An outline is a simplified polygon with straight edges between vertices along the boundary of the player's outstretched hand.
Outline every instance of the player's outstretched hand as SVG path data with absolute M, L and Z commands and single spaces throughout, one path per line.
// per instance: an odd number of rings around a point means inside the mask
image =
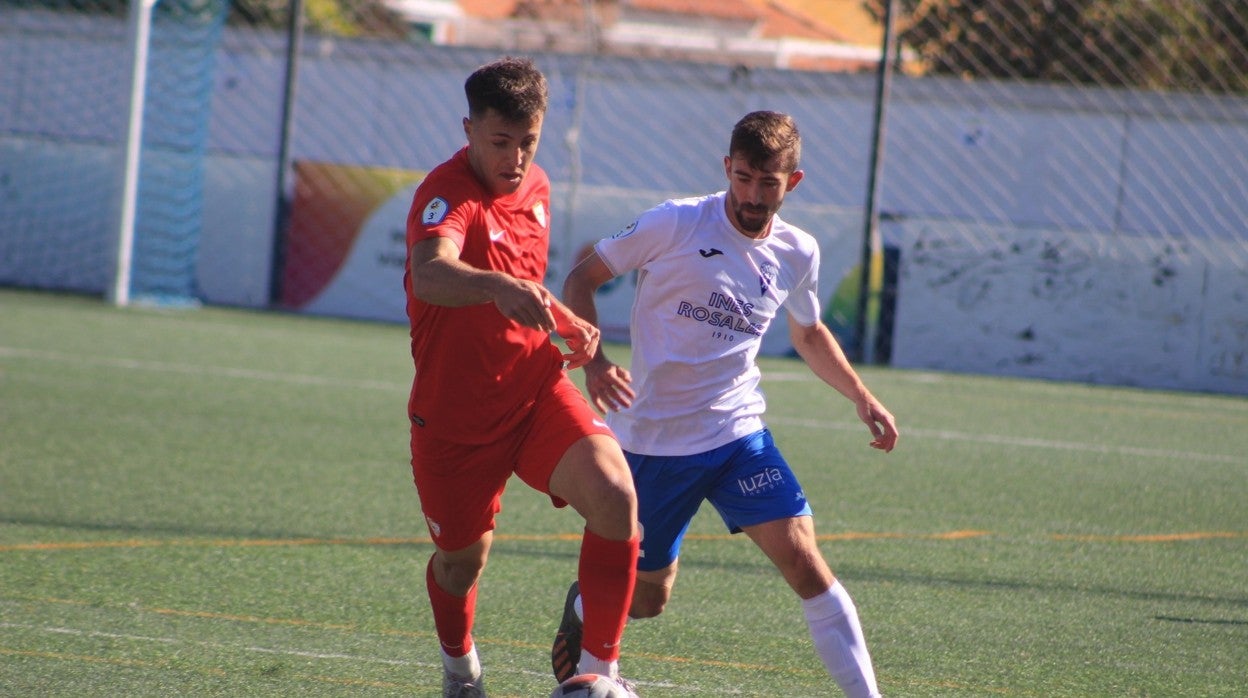
M 601 335 L 598 327 L 577 315 L 559 301 L 551 298 L 551 308 L 555 323 L 555 333 L 565 341 L 568 351 L 562 355 L 568 369 L 575 369 L 586 365 L 597 353 Z
M 530 281 L 512 278 L 505 278 L 504 282 L 496 286 L 493 295 L 493 303 L 504 316 L 524 326 L 546 332 L 555 331 L 557 326 L 556 319 L 552 311 L 552 304 L 556 302 L 548 290 L 540 284 Z
M 616 411 L 629 407 L 636 396 L 631 386 L 631 375 L 628 370 L 611 362 L 604 357 L 600 357 L 584 365 L 586 390 L 594 407 L 604 414 L 610 411 Z
M 874 438 L 869 444 L 874 448 L 887 452 L 891 452 L 895 446 L 899 437 L 899 433 L 893 415 L 877 400 L 872 398 L 858 403 L 857 408 L 859 417 L 869 428 Z

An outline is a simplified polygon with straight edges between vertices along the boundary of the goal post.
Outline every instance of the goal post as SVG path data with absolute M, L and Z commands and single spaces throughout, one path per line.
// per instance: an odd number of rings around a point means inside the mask
M 127 306 L 130 302 L 131 267 L 133 256 L 138 187 L 139 162 L 142 146 L 143 115 L 147 80 L 147 64 L 152 12 L 158 0 L 130 0 L 127 41 L 131 59 L 127 127 L 123 144 L 123 167 L 119 226 L 117 235 L 116 264 L 110 299 L 116 306 Z
M 195 270 L 202 227 L 206 148 L 216 50 L 222 33 L 229 0 L 130 0 L 127 36 L 130 64 L 126 127 L 122 142 L 122 168 L 113 280 L 107 296 L 118 307 L 140 300 L 161 305 L 193 305 L 198 303 Z

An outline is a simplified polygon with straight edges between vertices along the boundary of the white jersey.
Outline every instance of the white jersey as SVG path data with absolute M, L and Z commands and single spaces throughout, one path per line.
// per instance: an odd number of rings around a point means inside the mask
M 649 455 L 681 456 L 705 452 L 762 429 L 765 406 L 756 359 L 763 336 L 782 305 L 801 326 L 813 325 L 821 318 L 817 287 L 819 251 L 814 237 L 774 216 L 769 235 L 756 241 L 736 231 L 725 211 L 726 191 L 711 196 L 668 201 L 642 214 L 631 226 L 595 244 L 596 251 L 616 277 L 637 269 L 637 287 L 631 314 L 632 374 L 636 398 L 630 408 L 610 413 L 607 421 L 627 451 Z

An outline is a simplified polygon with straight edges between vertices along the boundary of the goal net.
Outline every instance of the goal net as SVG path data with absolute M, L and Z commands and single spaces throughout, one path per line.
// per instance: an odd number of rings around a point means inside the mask
M 204 165 L 216 49 L 224 22 L 228 0 L 159 0 L 152 11 L 147 45 L 136 53 L 124 6 L 50 0 L 0 4 L 0 192 L 11 215 L 0 216 L 0 284 L 96 293 L 111 289 L 117 260 L 133 56 L 146 55 L 146 89 L 141 92 L 142 139 L 137 150 L 137 181 L 127 291 L 131 299 L 165 303 L 188 303 L 196 298 L 195 264 L 202 224 Z

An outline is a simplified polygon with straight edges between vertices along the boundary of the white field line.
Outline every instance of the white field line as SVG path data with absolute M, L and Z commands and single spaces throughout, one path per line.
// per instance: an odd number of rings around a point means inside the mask
M 102 638 L 135 642 L 194 645 L 223 650 L 296 657 L 323 660 L 341 660 L 353 662 L 436 669 L 441 667 L 440 663 L 405 660 L 354 654 L 319 652 L 300 649 L 229 645 L 222 643 L 166 637 L 157 637 L 52 626 L 44 626 L 20 623 L 0 622 L 0 628 L 7 628 L 91 638 Z M 537 677 L 549 677 L 549 673 L 510 667 L 506 671 Z M 634 681 L 639 685 L 668 688 L 681 688 L 679 684 L 651 681 Z M 726 690 L 727 694 L 740 694 L 738 690 Z
M 302 650 L 229 645 L 222 643 L 166 637 L 157 637 L 72 628 L 3 622 L 0 627 L 92 638 L 101 638 L 140 642 L 167 644 L 184 644 L 197 645 L 216 649 L 239 650 L 248 652 L 285 655 L 319 659 L 336 659 L 401 666 L 430 667 L 440 666 L 435 663 L 393 659 L 334 653 L 317 652 Z
M 1232 395 L 1141 390 L 1137 392 L 1121 392 L 1114 395 L 1113 403 L 1158 407 L 1161 402 L 1166 408 L 1175 409 L 1190 405 L 1205 409 L 1215 409 L 1220 412 L 1243 413 L 1248 415 L 1248 401 Z M 1054 396 L 1067 399 L 1076 391 L 1080 396 L 1103 397 L 1101 393 L 1115 386 L 1033 379 L 1019 381 L 1013 388 L 1017 397 L 1025 397 L 1032 394 Z M 955 375 L 908 371 L 903 369 L 895 377 L 904 382 L 926 385 L 938 385 L 958 379 Z M 763 382 L 801 382 L 819 380 L 809 371 L 764 371 L 762 376 Z M 989 379 L 1005 377 L 987 375 L 978 377 Z M 1210 401 L 1216 401 L 1216 405 L 1211 406 Z
M 44 350 L 32 350 L 9 347 L 0 347 L 0 358 L 23 358 L 62 362 L 82 366 L 95 366 L 133 370 L 139 370 L 201 376 L 211 376 L 287 383 L 299 385 L 319 385 L 389 391 L 407 389 L 407 384 L 397 382 L 345 379 L 303 374 L 269 371 L 241 368 L 183 364 L 161 361 L 87 356 Z
M 23 358 L 63 362 L 78 365 L 140 370 L 277 382 L 299 385 L 317 385 L 401 392 L 407 389 L 407 383 L 334 378 L 322 376 L 238 368 L 195 365 L 149 360 L 86 356 L 46 350 L 33 350 L 0 346 L 0 358 Z M 1219 463 L 1248 464 L 1248 456 L 1204 453 L 1078 442 L 918 428 L 904 428 L 903 437 L 989 444 L 1020 447 Z M 844 431 L 865 430 L 865 426 L 856 422 L 833 422 L 771 415 L 765 418 L 767 422 L 816 429 L 830 429 Z M 767 380 L 789 381 L 816 380 L 813 376 L 797 372 L 774 372 L 763 377 Z
M 1083 442 L 1061 441 L 1037 438 L 1008 436 L 985 433 L 970 433 L 947 430 L 901 427 L 902 439 L 914 437 L 950 441 L 981 443 L 1009 446 L 1145 457 L 1184 461 L 1197 461 L 1248 465 L 1248 456 L 1239 456 L 1100 444 Z M 865 425 L 859 422 L 834 422 L 777 416 L 766 416 L 765 422 L 815 429 L 831 429 L 841 431 L 862 431 L 865 436 L 869 434 Z

